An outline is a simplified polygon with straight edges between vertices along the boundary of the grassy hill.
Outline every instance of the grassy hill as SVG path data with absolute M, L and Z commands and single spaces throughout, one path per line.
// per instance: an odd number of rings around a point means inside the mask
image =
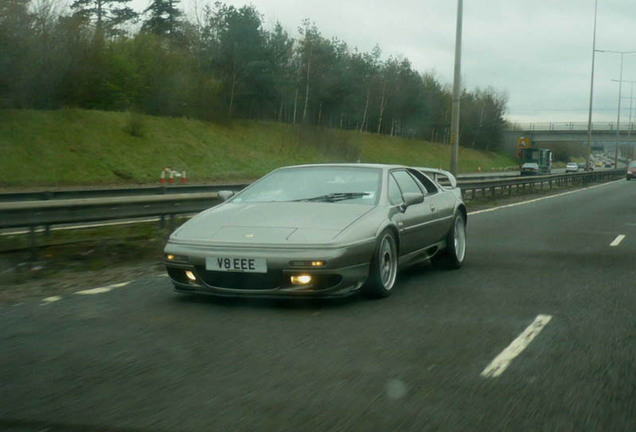
M 0 187 L 19 187 L 157 184 L 162 167 L 167 166 L 180 170 L 187 169 L 188 183 L 253 179 L 279 166 L 302 163 L 359 161 L 373 163 L 393 163 L 448 168 L 451 147 L 419 140 L 387 137 L 372 134 L 284 124 L 271 122 L 237 121 L 227 124 L 216 124 L 182 118 L 155 117 L 128 113 L 66 109 L 56 111 L 0 110 L 0 149 L 3 160 L 0 164 Z M 485 170 L 498 169 L 515 164 L 509 157 L 492 153 L 487 154 L 460 148 L 460 172 L 474 172 L 481 166 Z

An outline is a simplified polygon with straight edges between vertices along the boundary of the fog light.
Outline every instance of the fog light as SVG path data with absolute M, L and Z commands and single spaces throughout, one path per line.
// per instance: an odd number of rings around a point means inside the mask
M 312 277 L 309 275 L 294 275 L 292 276 L 291 277 L 291 283 L 295 285 L 305 285 L 309 284 L 312 280 Z
M 185 273 L 189 280 L 190 279 L 192 281 L 196 281 L 196 277 L 192 271 L 186 271 Z

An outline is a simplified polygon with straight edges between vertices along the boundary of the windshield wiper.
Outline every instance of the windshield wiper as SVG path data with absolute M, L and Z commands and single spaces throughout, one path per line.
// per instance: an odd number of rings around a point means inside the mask
M 299 199 L 294 201 L 320 202 L 334 202 L 352 199 L 360 198 L 371 194 L 368 192 L 340 192 L 338 193 L 332 193 L 318 196 L 310 198 Z

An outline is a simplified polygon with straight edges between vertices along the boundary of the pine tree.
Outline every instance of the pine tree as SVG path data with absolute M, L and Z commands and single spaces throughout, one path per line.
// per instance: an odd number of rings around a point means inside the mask
M 115 35 L 122 32 L 121 26 L 127 23 L 136 21 L 139 15 L 127 5 L 131 0 L 76 0 L 72 3 L 71 8 L 74 12 L 74 17 L 84 20 L 85 22 L 95 24 L 96 35 Z
M 172 36 L 178 33 L 181 22 L 182 13 L 177 7 L 180 0 L 153 0 L 149 6 L 145 9 L 144 14 L 148 14 L 149 18 L 145 20 L 142 26 L 143 31 L 157 35 L 164 36 Z

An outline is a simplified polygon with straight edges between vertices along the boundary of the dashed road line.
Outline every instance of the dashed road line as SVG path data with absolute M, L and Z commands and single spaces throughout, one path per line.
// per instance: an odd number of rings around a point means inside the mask
M 495 378 L 501 375 L 508 367 L 515 358 L 520 355 L 523 351 L 534 339 L 549 322 L 553 316 L 547 315 L 538 315 L 530 326 L 529 326 L 505 349 L 482 371 L 480 375 L 485 378 Z
M 109 285 L 102 287 L 93 288 L 74 292 L 74 294 L 79 295 L 94 295 L 106 293 L 118 288 L 124 287 L 132 283 L 134 281 L 125 281 L 127 282 L 118 283 Z M 51 296 L 53 297 L 48 297 L 41 300 L 43 302 L 42 305 L 47 305 L 61 300 L 64 298 L 61 296 Z M 165 273 L 154 276 L 158 278 L 168 277 L 169 276 Z
M 119 283 L 97 288 L 89 289 L 75 292 L 74 294 L 83 295 L 91 295 L 100 294 L 104 293 L 109 292 L 114 289 L 126 286 L 132 282 L 127 280 L 127 282 Z
M 42 299 L 43 304 L 41 305 L 46 305 L 50 304 L 54 302 L 60 301 L 63 298 L 60 296 L 52 296 L 50 297 L 49 297 Z
M 610 245 L 611 247 L 615 247 L 619 245 L 624 240 L 626 236 L 622 234 L 620 235 L 618 235 Z

